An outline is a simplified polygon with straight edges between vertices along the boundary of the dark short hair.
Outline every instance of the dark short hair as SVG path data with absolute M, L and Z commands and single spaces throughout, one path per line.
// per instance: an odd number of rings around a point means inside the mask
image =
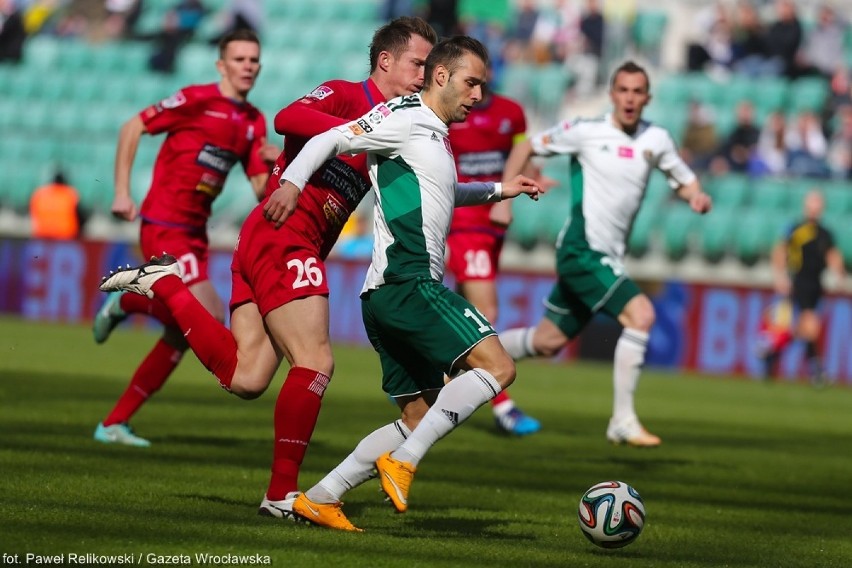
M 474 38 L 467 36 L 456 36 L 443 40 L 436 44 L 427 58 L 424 72 L 425 80 L 423 89 L 427 90 L 431 84 L 433 71 L 439 65 L 445 66 L 451 74 L 460 66 L 461 60 L 466 53 L 471 53 L 481 59 L 487 67 L 489 63 L 489 58 L 487 50 L 481 42 Z
M 260 46 L 260 41 L 258 35 L 253 30 L 246 28 L 239 28 L 228 33 L 221 37 L 218 43 L 219 54 L 219 58 L 223 60 L 228 44 L 235 41 L 245 41 L 252 42 Z
M 438 38 L 434 29 L 423 18 L 403 16 L 395 19 L 376 30 L 371 41 L 369 52 L 371 74 L 377 68 L 379 54 L 383 51 L 387 51 L 397 58 L 405 51 L 412 36 L 420 36 L 433 45 L 437 42 Z
M 614 87 L 615 80 L 619 73 L 624 73 L 633 74 L 638 73 L 642 74 L 645 78 L 648 92 L 650 92 L 650 79 L 645 69 L 630 59 L 621 64 L 612 74 L 610 82 L 610 88 Z

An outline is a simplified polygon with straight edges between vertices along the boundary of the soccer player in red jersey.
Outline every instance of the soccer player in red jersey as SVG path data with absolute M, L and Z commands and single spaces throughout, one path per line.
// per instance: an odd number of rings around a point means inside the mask
M 221 191 L 231 167 L 240 162 L 256 193 L 262 197 L 271 164 L 279 149 L 266 142 L 266 124 L 262 113 L 246 100 L 260 69 L 260 43 L 255 33 L 243 30 L 226 35 L 219 44 L 219 58 L 215 64 L 222 78 L 218 83 L 185 87 L 172 96 L 146 108 L 126 122 L 120 131 L 115 163 L 115 195 L 111 210 L 114 216 L 129 221 L 141 216 L 140 242 L 142 254 L 147 258 L 167 251 L 179 259 L 184 271 L 184 281 L 190 291 L 217 320 L 224 320 L 224 307 L 207 276 L 208 240 L 206 229 L 212 202 Z M 144 447 L 150 445 L 148 441 L 135 435 L 127 423 L 151 395 L 161 388 L 179 362 L 188 345 L 163 304 L 138 294 L 111 294 L 99 312 L 94 325 L 95 340 L 101 344 L 118 323 L 131 313 L 149 313 L 167 325 L 163 335 L 135 372 L 129 385 L 112 410 L 96 429 L 94 436 L 97 441 Z M 142 134 L 167 133 L 156 161 L 150 189 L 139 211 L 130 194 L 130 172 Z
M 458 292 L 472 303 L 490 323 L 496 322 L 498 309 L 497 291 L 495 281 L 506 229 L 511 220 L 511 201 L 455 208 L 447 242 L 449 253 L 447 267 L 455 277 Z M 450 124 L 450 138 L 460 182 L 489 181 L 499 182 L 502 178 L 505 161 L 514 144 L 526 136 L 526 121 L 523 109 L 516 101 L 484 89 L 484 99 L 474 107 L 466 121 Z M 540 430 L 540 423 L 517 408 L 505 389 L 490 401 L 497 426 L 505 432 L 518 435 L 532 434 Z
M 423 85 L 425 61 L 438 36 L 422 18 L 400 17 L 376 30 L 370 48 L 370 77 L 362 82 L 330 80 L 277 113 L 274 128 L 286 137 L 285 150 L 277 160 L 267 186 L 267 198 L 249 214 L 242 227 L 232 262 L 231 330 L 214 320 L 178 278 L 162 278 L 151 292 L 168 307 L 200 361 L 216 376 L 223 388 L 244 399 L 258 398 L 267 388 L 284 357 L 291 367 L 278 395 L 274 413 L 274 442 L 270 484 L 258 510 L 261 515 L 293 519 L 292 504 L 297 495 L 298 473 L 319 414 L 321 399 L 335 369 L 329 336 L 328 288 L 324 260 L 338 237 L 345 222 L 371 187 L 365 156 L 338 156 L 328 161 L 307 183 L 295 208 L 290 208 L 277 190 L 284 164 L 301 150 L 310 137 L 363 116 L 377 104 L 402 95 L 418 92 Z M 270 220 L 283 210 L 290 216 L 281 224 Z

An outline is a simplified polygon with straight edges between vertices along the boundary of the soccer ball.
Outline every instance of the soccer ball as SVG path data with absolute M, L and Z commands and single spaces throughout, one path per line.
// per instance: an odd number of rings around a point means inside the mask
M 620 548 L 632 543 L 639 535 L 643 529 L 645 517 L 645 509 L 643 501 L 638 492 L 629 485 L 620 481 L 607 481 L 596 484 L 586 491 L 579 502 L 578 521 L 583 534 L 593 543 L 604 548 Z

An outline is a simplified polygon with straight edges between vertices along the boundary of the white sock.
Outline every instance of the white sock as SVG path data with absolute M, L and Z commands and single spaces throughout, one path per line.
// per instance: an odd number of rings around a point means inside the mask
M 649 333 L 637 330 L 625 328 L 617 342 L 614 355 L 613 395 L 613 421 L 619 422 L 636 416 L 634 405 L 634 394 L 644 362 Z
M 483 369 L 476 368 L 455 378 L 442 388 L 434 404 L 427 412 L 419 424 L 401 446 L 393 452 L 392 457 L 416 466 L 425 455 L 429 448 L 472 415 L 474 411 L 497 395 L 502 389 L 492 375 Z
M 306 496 L 312 501 L 319 503 L 337 503 L 347 491 L 363 483 L 373 477 L 373 469 L 377 458 L 383 454 L 399 447 L 411 433 L 407 426 L 399 419 L 374 431 L 362 439 L 350 455 L 346 458 L 313 487 L 306 492 Z
M 534 356 L 536 355 L 532 342 L 535 328 L 531 327 L 525 328 L 514 328 L 503 332 L 499 334 L 499 338 L 505 349 L 515 361 Z

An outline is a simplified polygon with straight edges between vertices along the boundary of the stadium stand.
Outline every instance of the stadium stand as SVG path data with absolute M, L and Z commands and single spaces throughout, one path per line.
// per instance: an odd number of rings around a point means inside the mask
M 0 64 L 0 199 L 0 207 L 24 216 L 30 193 L 49 176 L 56 164 L 63 168 L 80 191 L 84 210 L 105 213 L 110 203 L 115 139 L 119 125 L 143 106 L 164 97 L 183 84 L 217 80 L 212 64 L 217 52 L 210 42 L 217 34 L 229 0 L 203 0 L 208 11 L 193 37 L 179 52 L 173 76 L 149 71 L 152 44 L 131 38 L 95 43 L 41 33 L 28 38 L 21 65 Z M 746 265 L 766 260 L 770 244 L 797 214 L 803 192 L 815 186 L 823 187 L 827 203 L 826 222 L 836 233 L 847 263 L 852 268 L 852 191 L 847 180 L 750 177 L 736 172 L 702 172 L 703 183 L 716 202 L 716 212 L 704 218 L 689 217 L 682 204 L 673 199 L 662 177 L 652 179 L 645 202 L 634 222 L 630 243 L 632 257 L 639 259 L 662 255 L 674 262 L 690 256 L 713 262 L 733 259 Z M 365 50 L 378 23 L 381 0 L 324 0 L 320 2 L 264 0 L 263 70 L 251 99 L 271 118 L 277 110 L 331 76 L 358 79 L 368 71 Z M 749 78 L 743 75 L 688 71 L 664 67 L 666 38 L 679 31 L 676 13 L 650 2 L 638 1 L 627 54 L 649 65 L 654 79 L 652 100 L 645 117 L 669 129 L 678 143 L 683 136 L 690 102 L 699 100 L 712 110 L 718 136 L 725 136 L 735 125 L 734 107 L 741 101 L 753 101 L 758 125 L 773 111 L 781 110 L 790 118 L 803 111 L 825 112 L 836 98 L 827 79 L 819 76 Z M 578 102 L 572 93 L 575 76 L 570 66 L 560 61 L 541 62 L 522 60 L 501 62 L 498 89 L 526 105 L 532 129 L 557 117 L 569 116 Z M 543 199 L 544 208 L 529 200 L 517 200 L 509 238 L 526 250 L 539 246 L 551 246 L 570 209 L 565 163 L 553 159 L 545 173 L 561 180 L 560 186 Z M 231 176 L 227 188 L 214 206 L 214 222 L 236 226 L 255 201 L 247 181 L 238 173 Z M 485 20 L 504 27 L 512 21 L 504 3 L 464 1 L 467 20 Z M 146 191 L 157 146 L 151 140 L 142 139 L 134 173 L 133 193 L 138 199 Z M 136 34 L 156 33 L 173 0 L 146 0 Z M 848 32 L 843 55 L 848 68 L 852 63 L 852 36 Z M 693 0 L 678 4 L 678 10 L 696 9 L 703 3 Z

